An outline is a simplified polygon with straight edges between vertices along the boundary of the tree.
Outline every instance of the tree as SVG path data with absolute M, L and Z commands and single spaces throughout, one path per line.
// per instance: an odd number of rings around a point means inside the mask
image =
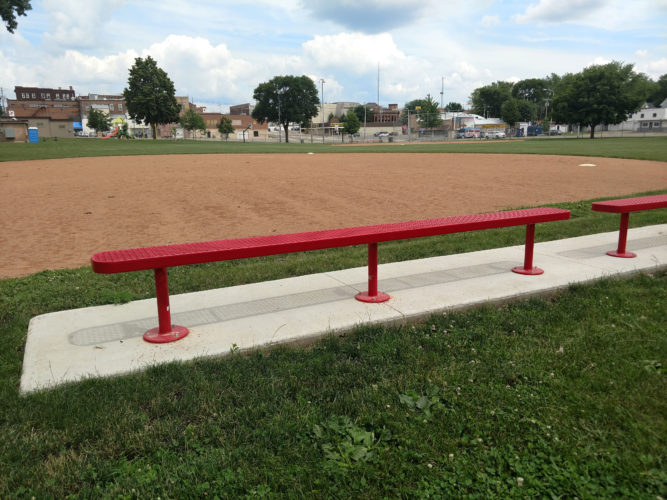
M 344 117 L 344 121 L 343 132 L 352 135 L 358 132 L 361 126 L 361 123 L 357 115 L 353 110 L 349 110 Z
M 658 80 L 657 82 L 652 82 L 650 93 L 647 99 L 647 101 L 654 105 L 656 107 L 660 106 L 665 99 L 667 99 L 667 74 L 663 74 Z
M 93 129 L 97 133 L 109 130 L 111 126 L 111 118 L 106 114 L 100 110 L 95 109 L 91 107 L 88 114 L 87 119 L 88 119 L 87 126 Z
M 203 132 L 207 129 L 203 117 L 196 112 L 195 109 L 189 108 L 180 118 L 179 122 L 183 128 L 192 132 L 193 131 L 199 130 Z
M 408 113 L 417 116 L 419 126 L 423 128 L 434 128 L 442 125 L 442 121 L 438 103 L 428 94 L 426 98 L 422 99 L 418 99 L 408 102 L 405 106 L 401 115 L 401 119 L 402 123 L 408 125 Z
M 260 123 L 269 122 L 276 122 L 284 127 L 286 142 L 289 142 L 289 123 L 306 124 L 319 112 L 317 106 L 319 102 L 318 92 L 314 82 L 307 76 L 303 75 L 299 77 L 290 75 L 285 76 L 277 76 L 267 82 L 259 84 L 254 90 L 253 96 L 257 103 L 252 113 L 252 117 Z
M 513 84 L 509 82 L 498 81 L 486 86 L 475 89 L 471 95 L 470 102 L 474 113 L 483 116 L 500 117 L 502 104 L 510 98 Z
M 464 110 L 463 106 L 460 103 L 456 102 L 450 102 L 445 106 L 445 110 L 448 112 L 463 112 Z
M 645 101 L 647 88 L 645 75 L 635 73 L 632 64 L 624 64 L 615 61 L 604 65 L 593 65 L 576 74 L 568 74 L 563 76 L 553 100 L 553 116 L 555 120 L 565 123 L 577 123 L 590 126 L 590 138 L 594 138 L 594 132 L 597 125 L 602 124 L 618 124 L 625 120 L 628 115 L 638 110 Z
M 128 88 L 124 89 L 123 93 L 126 103 L 128 112 L 132 119 L 145 122 L 150 125 L 153 132 L 153 139 L 157 139 L 157 125 L 177 122 L 179 115 L 179 107 L 175 97 L 174 84 L 165 71 L 158 67 L 155 60 L 147 55 L 146 59 L 136 58 L 135 63 L 129 71 Z
M 521 117 L 521 121 L 530 122 L 536 120 L 538 115 L 538 107 L 536 103 L 530 101 L 517 99 L 516 102 L 519 113 Z
M 224 135 L 226 141 L 229 134 L 234 132 L 235 128 L 232 126 L 232 122 L 229 118 L 222 116 L 217 128 L 221 135 Z
M 16 19 L 16 16 L 26 16 L 26 11 L 31 10 L 30 0 L 0 0 L 0 16 L 5 24 L 7 29 L 10 33 L 14 33 L 14 31 L 18 26 Z
M 501 107 L 501 117 L 503 121 L 510 124 L 513 128 L 515 124 L 521 120 L 521 115 L 519 111 L 517 103 L 517 99 L 511 98 L 504 102 Z
M 363 105 L 359 105 L 355 107 L 354 106 L 353 110 L 360 122 L 364 122 L 364 120 L 367 122 L 372 122 L 374 114 L 372 108 Z

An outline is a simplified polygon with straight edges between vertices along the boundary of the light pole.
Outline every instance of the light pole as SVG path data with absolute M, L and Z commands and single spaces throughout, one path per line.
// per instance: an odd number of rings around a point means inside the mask
M 324 99 L 323 88 L 325 81 L 322 77 L 320 80 L 321 84 L 321 118 L 322 138 L 322 140 L 323 144 L 325 139 L 324 130 L 324 110 L 323 112 Z

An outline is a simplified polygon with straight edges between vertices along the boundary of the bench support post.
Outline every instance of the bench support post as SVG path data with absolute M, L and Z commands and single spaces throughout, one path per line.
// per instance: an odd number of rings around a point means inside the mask
M 377 278 L 378 256 L 378 247 L 377 243 L 370 243 L 368 246 L 368 291 L 357 294 L 355 298 L 360 301 L 370 303 L 375 303 L 387 301 L 391 297 L 387 294 L 382 292 L 378 292 Z
M 614 257 L 627 258 L 632 258 L 637 257 L 635 253 L 626 251 L 627 235 L 629 219 L 629 212 L 621 213 L 619 236 L 617 251 L 612 250 L 607 252 L 606 254 Z
M 147 331 L 143 336 L 144 340 L 153 343 L 164 343 L 176 341 L 188 335 L 189 331 L 186 327 L 171 324 L 167 268 L 154 268 L 159 327 Z
M 524 265 L 513 268 L 512 271 L 519 274 L 530 275 L 539 275 L 545 272 L 541 269 L 533 266 L 534 235 L 535 233 L 535 224 L 527 224 L 526 229 L 525 254 L 524 261 Z

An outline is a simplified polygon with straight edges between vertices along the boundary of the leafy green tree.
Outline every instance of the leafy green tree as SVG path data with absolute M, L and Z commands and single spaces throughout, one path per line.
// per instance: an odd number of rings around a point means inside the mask
M 343 132 L 352 135 L 358 132 L 361 126 L 361 123 L 357 115 L 353 110 L 349 110 L 344 117 L 344 121 Z
M 474 113 L 483 116 L 500 117 L 502 104 L 510 98 L 513 84 L 509 82 L 498 81 L 486 86 L 475 89 L 471 95 L 470 102 Z
M 575 123 L 590 126 L 590 138 L 594 138 L 595 127 L 600 124 L 618 124 L 625 120 L 628 115 L 638 110 L 645 101 L 647 88 L 645 75 L 635 73 L 632 64 L 624 64 L 615 61 L 604 65 L 593 65 L 576 74 L 568 74 L 563 77 L 553 101 L 553 116 L 555 120 L 565 123 Z
M 202 116 L 197 113 L 195 109 L 189 108 L 180 118 L 179 122 L 183 128 L 192 132 L 198 130 L 204 132 L 206 128 L 205 122 Z
M 401 114 L 401 122 L 406 125 L 408 124 L 408 114 L 417 116 L 419 126 L 425 128 L 434 128 L 442 125 L 442 120 L 438 104 L 429 94 L 423 99 L 418 99 L 408 102 L 405 106 Z
M 0 0 L 0 16 L 5 24 L 7 29 L 10 33 L 14 33 L 14 31 L 18 26 L 16 19 L 17 16 L 26 16 L 26 11 L 31 10 L 30 0 Z
M 514 98 L 510 98 L 503 103 L 501 107 L 501 117 L 503 121 L 514 127 L 515 124 L 521 120 L 521 115 L 517 103 L 517 99 Z
M 253 96 L 257 103 L 252 113 L 252 117 L 260 123 L 269 122 L 279 123 L 284 129 L 286 142 L 289 142 L 289 123 L 306 124 L 318 113 L 319 98 L 317 89 L 312 79 L 305 75 L 299 76 L 285 75 L 287 76 L 277 76 L 267 82 L 259 84 L 254 90 Z
M 91 107 L 88 113 L 87 117 L 88 121 L 87 124 L 88 128 L 92 128 L 97 133 L 109 130 L 111 126 L 111 118 L 106 114 L 100 110 L 95 109 Z
M 445 110 L 448 112 L 463 112 L 464 110 L 463 106 L 460 103 L 456 102 L 450 102 L 445 106 Z
M 530 101 L 517 99 L 516 102 L 519 113 L 521 117 L 521 121 L 525 121 L 528 122 L 537 120 L 538 111 L 538 107 L 536 103 Z
M 231 119 L 223 116 L 217 126 L 218 131 L 225 137 L 225 140 L 227 140 L 229 134 L 234 132 L 234 127 L 233 127 Z
M 364 122 L 364 118 L 368 122 L 372 122 L 374 114 L 372 108 L 363 105 L 359 105 L 355 107 L 354 106 L 353 110 L 361 124 Z
M 165 71 L 158 67 L 155 60 L 148 56 L 144 59 L 138 57 L 129 72 L 128 87 L 124 89 L 123 93 L 126 103 L 128 112 L 132 119 L 145 122 L 150 125 L 153 132 L 153 139 L 157 139 L 157 125 L 171 123 L 178 121 L 179 115 L 179 107 L 175 97 L 174 84 Z
M 667 74 L 663 74 L 658 80 L 657 82 L 652 82 L 650 92 L 647 101 L 656 106 L 660 106 L 665 99 L 667 99 Z

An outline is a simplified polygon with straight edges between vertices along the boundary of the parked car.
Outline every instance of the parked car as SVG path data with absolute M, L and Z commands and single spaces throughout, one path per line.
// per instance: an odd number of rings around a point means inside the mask
M 562 130 L 554 128 L 553 128 L 549 130 L 549 135 L 553 136 L 554 135 L 560 135 L 564 132 Z
M 374 134 L 374 136 L 379 137 L 385 137 L 389 136 L 389 133 L 385 131 L 379 131 Z
M 467 128 L 462 128 L 458 130 L 456 134 L 456 138 L 477 138 L 481 137 L 481 131 L 479 128 L 475 128 L 465 127 Z
M 506 135 L 504 131 L 496 130 L 492 130 L 487 132 L 486 131 L 485 137 L 488 139 L 495 139 L 506 138 Z

